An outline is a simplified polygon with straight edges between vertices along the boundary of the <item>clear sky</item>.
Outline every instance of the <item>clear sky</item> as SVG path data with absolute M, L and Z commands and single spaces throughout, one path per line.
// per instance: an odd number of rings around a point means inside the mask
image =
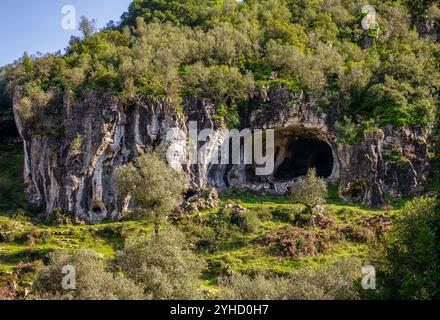
M 125 12 L 132 0 L 0 0 L 0 66 L 8 64 L 21 57 L 25 51 L 31 54 L 38 52 L 44 53 L 57 51 L 66 48 L 71 35 L 79 34 L 77 30 L 66 30 L 62 28 L 63 17 L 67 16 L 62 14 L 62 8 L 67 5 L 73 6 L 76 10 L 76 18 L 78 21 L 81 16 L 85 16 L 96 19 L 98 28 L 104 27 L 110 20 L 118 21 L 123 12 Z

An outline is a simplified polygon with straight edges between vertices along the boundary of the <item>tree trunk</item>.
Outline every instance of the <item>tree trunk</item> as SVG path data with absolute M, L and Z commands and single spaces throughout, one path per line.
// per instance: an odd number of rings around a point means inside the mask
M 153 214 L 155 215 L 154 226 L 155 236 L 158 237 L 159 233 L 159 214 L 157 213 Z
M 313 208 L 311 206 L 307 205 L 306 206 L 308 211 L 311 217 L 311 223 L 312 227 L 316 228 L 314 227 L 316 227 L 315 219 L 313 211 Z

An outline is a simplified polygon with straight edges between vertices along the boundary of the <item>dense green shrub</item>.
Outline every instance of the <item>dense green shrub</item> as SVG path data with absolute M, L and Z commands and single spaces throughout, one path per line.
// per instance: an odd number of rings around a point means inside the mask
M 317 255 L 323 252 L 331 246 L 332 234 L 327 230 L 321 230 L 317 231 L 288 226 L 290 227 L 279 230 L 270 233 L 263 238 L 263 243 L 270 248 L 272 252 L 276 255 L 284 257 L 300 257 Z
M 3 216 L 0 220 L 0 241 L 3 242 L 8 243 L 13 242 L 20 237 L 20 236 L 24 231 L 26 226 L 21 223 L 8 218 L 3 218 Z
M 219 9 L 223 6 L 222 1 L 214 0 L 171 0 L 173 1 L 165 0 L 146 1 L 144 0 L 134 0 L 131 4 L 127 12 L 122 17 L 122 25 L 131 25 L 135 24 L 136 18 L 141 17 L 149 22 L 157 20 L 163 22 L 168 21 L 179 24 L 194 26 L 198 25 L 204 22 L 215 8 Z
M 0 68 L 0 116 L 5 115 L 11 116 L 12 110 L 12 102 L 10 96 L 7 91 L 7 81 L 5 77 L 5 70 L 4 68 Z
M 429 299 L 438 295 L 438 289 L 437 285 L 439 280 L 438 265 L 438 229 L 439 213 L 438 200 L 435 198 L 421 198 L 412 201 L 405 206 L 397 218 L 391 231 L 387 236 L 380 261 L 380 267 L 377 278 L 381 280 L 381 297 L 385 298 L 402 299 Z
M 192 299 L 199 298 L 200 294 L 197 289 L 198 279 L 204 264 L 200 261 L 188 247 L 188 245 L 180 232 L 170 227 L 166 233 L 162 233 L 158 236 L 145 239 L 130 239 L 123 251 L 118 254 L 118 265 L 127 275 L 131 279 L 144 289 L 146 295 L 155 300 L 180 299 Z
M 118 169 L 117 177 L 117 181 L 120 194 L 124 198 L 128 196 L 132 197 L 141 208 L 139 211 L 140 217 L 144 217 L 152 216 L 156 234 L 158 234 L 160 225 L 167 219 L 169 214 L 181 204 L 183 200 L 183 194 L 186 190 L 187 186 L 187 181 L 183 175 L 168 166 L 158 151 L 150 151 L 136 160 L 135 165 L 131 164 L 125 165 Z
M 272 218 L 277 221 L 288 223 L 300 227 L 305 227 L 309 224 L 310 220 L 310 216 L 308 212 L 306 212 L 302 206 L 298 205 L 299 206 L 284 207 L 286 206 L 280 206 L 276 208 L 272 211 Z
M 291 223 L 293 221 L 294 217 L 294 213 L 292 208 L 288 208 L 280 206 L 281 207 L 279 207 L 272 211 L 272 216 L 274 220 L 283 222 L 287 223 Z
M 286 277 L 278 277 L 263 275 L 258 275 L 252 278 L 246 275 L 235 274 L 230 278 L 224 278 L 221 282 L 223 289 L 222 299 L 245 300 L 355 300 L 359 299 L 359 288 L 358 283 L 361 276 L 361 266 L 358 260 L 340 260 L 326 269 L 318 270 L 314 271 L 310 269 L 301 269 L 290 276 Z
M 261 220 L 259 218 L 255 213 L 251 212 L 246 212 L 242 213 L 238 212 L 234 212 L 231 216 L 230 218 L 230 222 L 235 225 L 242 231 L 246 233 L 251 233 L 257 231 L 261 224 Z
M 295 203 L 299 203 L 305 206 L 310 217 L 310 220 L 314 226 L 315 224 L 315 214 L 314 210 L 319 206 L 325 204 L 327 195 L 328 193 L 327 184 L 323 178 L 317 176 L 316 168 L 310 169 L 306 176 L 302 177 L 298 179 L 298 185 L 292 189 L 292 199 Z
M 361 41 L 366 35 L 361 26 L 363 4 L 359 2 L 329 1 L 272 0 L 224 1 L 211 0 L 157 1 L 135 0 L 123 17 L 121 26 L 94 33 L 89 31 L 81 38 L 72 38 L 65 57 L 58 54 L 32 57 L 25 55 L 17 62 L 3 69 L 0 78 L 0 92 L 10 92 L 17 85 L 27 87 L 19 105 L 24 118 L 31 118 L 46 100 L 47 89 L 54 87 L 79 91 L 86 89 L 107 89 L 123 100 L 133 98 L 138 92 L 154 98 L 169 97 L 177 107 L 184 97 L 198 95 L 212 99 L 217 106 L 217 116 L 231 127 L 237 126 L 242 103 L 250 100 L 255 87 L 276 90 L 281 86 L 291 91 L 303 91 L 305 96 L 327 111 L 335 111 L 342 125 L 349 125 L 348 130 L 343 130 L 349 141 L 356 137 L 353 125 L 363 124 L 367 119 L 375 119 L 378 125 L 418 125 L 431 129 L 435 118 L 440 75 L 438 67 L 439 46 L 433 39 L 420 37 L 411 24 L 425 16 L 434 17 L 438 9 L 431 1 L 425 1 L 420 12 L 411 0 L 406 3 L 374 1 L 369 3 L 376 8 L 379 26 L 375 31 L 371 48 L 360 48 Z
M 72 255 L 64 253 L 55 253 L 50 256 L 50 261 L 48 265 L 39 271 L 35 282 L 33 286 L 34 294 L 36 299 L 51 300 L 139 300 L 145 298 L 141 288 L 135 285 L 134 282 L 122 276 L 114 274 L 108 271 L 104 260 L 99 257 L 95 252 L 88 250 L 83 250 Z M 62 286 L 63 279 L 66 275 L 61 272 L 65 266 L 72 266 L 75 268 L 76 290 L 64 290 Z
M 214 230 L 218 239 L 224 239 L 229 237 L 238 232 L 245 233 L 251 233 L 257 231 L 262 223 L 257 212 L 245 209 L 238 205 L 230 203 L 225 206 L 224 208 L 220 209 L 218 213 L 212 214 L 206 224 Z

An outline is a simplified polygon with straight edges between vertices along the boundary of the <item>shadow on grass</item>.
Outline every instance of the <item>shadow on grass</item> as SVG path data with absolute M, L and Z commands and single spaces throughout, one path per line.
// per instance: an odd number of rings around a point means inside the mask
M 21 263 L 28 263 L 33 262 L 39 260 L 46 260 L 49 254 L 55 251 L 54 249 L 50 249 L 46 248 L 44 249 L 38 248 L 36 249 L 27 249 L 20 251 L 15 251 L 11 253 L 6 252 L 0 254 L 0 265 L 3 267 L 8 267 L 6 266 L 14 267 Z
M 15 215 L 25 216 L 34 219 L 38 213 L 38 209 L 34 206 L 29 204 L 26 199 L 24 191 L 25 187 L 24 188 L 23 168 L 24 162 L 23 147 L 21 143 L 17 144 L 0 144 L 0 215 L 12 216 Z
M 222 193 L 220 197 L 222 201 L 226 202 L 229 201 L 233 201 L 238 202 L 244 205 L 248 204 L 253 205 L 290 205 L 294 204 L 289 196 L 277 195 L 264 195 L 254 192 L 248 191 L 244 191 L 237 189 L 232 189 Z M 339 191 L 337 186 L 329 186 L 328 193 L 326 201 L 328 205 L 342 206 L 355 208 L 367 211 L 375 211 L 380 212 L 384 210 L 383 208 L 367 206 L 360 203 L 352 203 L 344 201 L 343 199 L 339 197 Z M 411 199 L 407 198 L 403 199 L 397 199 L 387 198 L 387 206 L 395 210 L 400 210 Z

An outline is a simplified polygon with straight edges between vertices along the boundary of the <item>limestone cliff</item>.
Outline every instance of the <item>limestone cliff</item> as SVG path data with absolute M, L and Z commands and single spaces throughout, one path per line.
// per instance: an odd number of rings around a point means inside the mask
M 188 99 L 183 102 L 183 110 L 178 111 L 168 99 L 152 100 L 141 95 L 129 103 L 122 103 L 106 92 L 86 91 L 81 98 L 75 98 L 71 92 L 56 91 L 53 100 L 41 113 L 36 124 L 30 125 L 23 120 L 18 111 L 17 104 L 22 94 L 18 87 L 14 95 L 14 109 L 16 123 L 24 143 L 26 193 L 30 201 L 43 207 L 47 215 L 59 208 L 89 222 L 96 222 L 105 219 L 117 219 L 132 204 L 118 196 L 115 174 L 118 167 L 135 159 L 150 147 L 165 144 L 172 145 L 188 156 L 188 121 L 198 121 L 198 131 L 207 128 L 217 129 L 215 137 L 197 145 L 203 152 L 197 163 L 181 164 L 170 161 L 170 165 L 185 172 L 195 188 L 210 184 L 220 189 L 243 187 L 266 192 L 285 193 L 287 182 L 303 174 L 311 167 L 317 167 L 318 173 L 331 183 L 339 184 L 341 197 L 349 201 L 363 202 L 368 205 L 383 205 L 387 194 L 392 197 L 408 196 L 419 193 L 429 171 L 428 150 L 428 133 L 414 128 L 394 130 L 390 127 L 365 133 L 365 138 L 361 143 L 349 145 L 339 142 L 332 118 L 320 111 L 313 103 L 305 101 L 301 94 L 294 94 L 282 89 L 257 95 L 250 102 L 250 107 L 241 113 L 241 127 L 253 129 L 275 129 L 275 170 L 273 176 L 274 185 L 269 189 L 264 177 L 255 177 L 255 165 L 213 165 L 209 162 L 216 154 L 216 149 L 226 141 L 227 133 L 215 116 L 215 106 L 206 99 Z

